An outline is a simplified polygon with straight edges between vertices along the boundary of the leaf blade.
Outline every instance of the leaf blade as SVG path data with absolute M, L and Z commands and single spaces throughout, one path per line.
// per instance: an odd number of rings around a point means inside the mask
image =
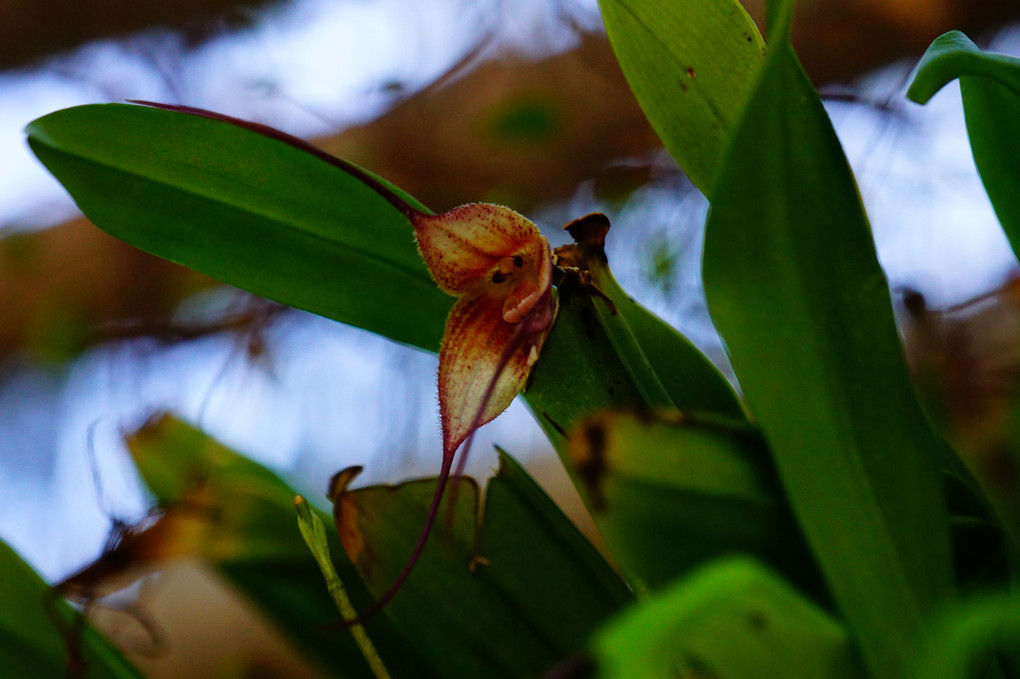
M 646 600 L 616 620 L 596 638 L 594 645 L 600 676 L 609 679 L 663 679 L 680 676 L 704 676 L 722 679 L 793 679 L 803 677 L 825 677 L 831 679 L 849 679 L 862 676 L 844 628 L 765 568 L 744 556 L 716 560 L 675 583 L 664 592 Z
M 631 599 L 625 585 L 528 476 L 504 454 L 499 474 L 489 482 L 479 526 L 479 490 L 473 480 L 462 477 L 451 481 L 460 488 L 450 517 L 426 545 L 412 574 L 382 612 L 415 643 L 420 653 L 453 675 L 516 677 L 540 676 L 570 653 L 581 650 L 589 633 Z M 392 486 L 373 486 L 334 494 L 338 528 L 347 551 L 370 590 L 379 595 L 388 590 L 418 538 L 435 486 L 435 478 Z
M 707 195 L 711 195 L 714 176 L 721 161 L 727 140 L 748 95 L 764 51 L 764 45 L 756 27 L 741 5 L 733 0 L 689 0 L 683 3 L 662 3 L 655 0 L 600 0 L 599 4 L 608 37 L 626 78 L 642 109 L 666 147 L 693 183 Z
M 437 289 L 415 249 L 406 218 L 377 193 L 356 178 L 302 150 L 220 121 L 145 107 L 109 104 L 74 107 L 42 117 L 28 127 L 29 144 L 38 157 L 65 185 L 87 216 L 101 228 L 137 247 L 280 302 L 349 323 L 431 351 L 437 348 L 451 300 Z
M 787 41 L 772 45 L 760 81 L 730 147 L 708 222 L 704 257 L 705 286 L 711 315 L 726 342 L 751 411 L 765 434 L 790 501 L 841 610 L 859 640 L 870 670 L 878 677 L 897 677 L 906 667 L 905 654 L 923 627 L 926 615 L 952 596 L 948 526 L 938 473 L 942 457 L 953 454 L 931 429 L 913 394 L 892 314 L 892 305 L 851 173 L 823 108 Z
M 1020 258 L 1020 197 L 1016 189 L 1020 182 L 1020 127 L 1017 123 L 1020 118 L 1020 58 L 984 52 L 959 31 L 953 31 L 937 38 L 926 51 L 906 95 L 917 103 L 924 104 L 947 83 L 959 78 L 968 134 L 974 159 L 985 189 L 1015 254 Z
M 653 417 L 608 411 L 588 420 L 571 439 L 571 453 L 595 520 L 622 570 L 635 581 L 653 590 L 660 589 L 713 558 L 736 553 L 751 555 L 783 574 L 822 601 L 829 598 L 804 539 L 783 496 L 763 440 L 752 428 L 740 421 L 703 421 L 676 412 L 658 411 Z

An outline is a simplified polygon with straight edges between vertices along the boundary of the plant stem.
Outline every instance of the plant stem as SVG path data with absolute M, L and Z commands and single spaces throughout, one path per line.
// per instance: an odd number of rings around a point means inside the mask
M 301 534 L 313 555 L 326 581 L 328 590 L 343 619 L 348 626 L 364 658 L 377 679 L 390 679 L 390 675 L 361 623 L 357 621 L 358 615 L 346 592 L 330 558 L 325 528 L 321 520 L 311 509 L 306 499 L 299 494 L 294 500 L 298 518 L 298 523 Z

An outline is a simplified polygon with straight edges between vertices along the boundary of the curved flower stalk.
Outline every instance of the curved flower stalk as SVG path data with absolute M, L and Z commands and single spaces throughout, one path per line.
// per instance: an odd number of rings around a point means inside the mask
M 552 258 L 549 244 L 532 222 L 509 208 L 484 203 L 468 204 L 435 216 L 413 206 L 382 181 L 362 169 L 274 128 L 197 108 L 137 101 L 144 105 L 216 119 L 266 135 L 303 150 L 347 172 L 377 192 L 412 223 L 420 253 L 439 288 L 458 298 L 448 316 L 440 351 L 438 386 L 443 442 L 442 465 L 426 524 L 410 559 L 392 586 L 361 619 L 379 610 L 396 594 L 418 559 L 436 519 L 458 449 L 466 443 L 455 475 L 462 473 L 473 432 L 505 410 L 524 385 L 556 316 L 556 301 L 552 293 Z

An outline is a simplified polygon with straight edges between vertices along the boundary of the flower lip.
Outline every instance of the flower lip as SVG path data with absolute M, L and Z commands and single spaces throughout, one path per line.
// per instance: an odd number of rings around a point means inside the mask
M 538 252 L 534 255 L 516 255 L 505 258 L 514 271 L 508 275 L 516 283 L 506 296 L 503 308 L 503 320 L 509 323 L 519 323 L 524 317 L 544 295 L 548 293 L 552 284 L 552 275 L 551 254 L 548 243 L 540 234 L 532 248 Z

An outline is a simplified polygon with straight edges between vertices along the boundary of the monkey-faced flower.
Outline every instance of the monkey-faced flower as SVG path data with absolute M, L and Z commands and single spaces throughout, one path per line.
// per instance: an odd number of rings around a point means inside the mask
M 413 210 L 404 211 L 414 227 L 418 247 L 433 278 L 441 289 L 458 298 L 448 316 L 440 351 L 438 385 L 443 443 L 442 466 L 427 521 L 412 556 L 390 589 L 379 598 L 371 612 L 383 607 L 403 584 L 420 555 L 438 512 L 457 451 L 477 429 L 504 411 L 524 385 L 555 318 L 557 304 L 552 294 L 552 264 L 549 244 L 533 223 L 509 208 L 488 204 L 468 204 L 438 215 L 430 215 Z M 466 445 L 457 473 L 462 469 L 468 452 Z
M 377 600 L 376 611 L 393 596 L 413 568 L 434 523 L 457 450 L 478 428 L 504 411 L 523 387 L 555 318 L 556 302 L 552 294 L 552 265 L 549 245 L 533 223 L 509 208 L 488 204 L 469 204 L 432 216 L 411 205 L 384 182 L 364 170 L 285 133 L 267 126 L 200 109 L 149 102 L 136 103 L 216 119 L 275 139 L 306 152 L 342 170 L 377 192 L 412 223 L 419 249 L 434 280 L 441 289 L 457 298 L 447 320 L 441 347 L 438 384 L 443 438 L 442 465 L 429 516 L 412 556 L 390 590 Z
M 509 208 L 486 204 L 467 204 L 440 215 L 415 214 L 411 218 L 421 252 L 439 288 L 458 298 L 447 319 L 440 355 L 439 374 L 439 396 L 443 436 L 444 460 L 450 458 L 475 429 L 501 414 L 523 387 L 555 316 L 555 303 L 551 293 L 552 271 L 550 247 L 533 223 Z

